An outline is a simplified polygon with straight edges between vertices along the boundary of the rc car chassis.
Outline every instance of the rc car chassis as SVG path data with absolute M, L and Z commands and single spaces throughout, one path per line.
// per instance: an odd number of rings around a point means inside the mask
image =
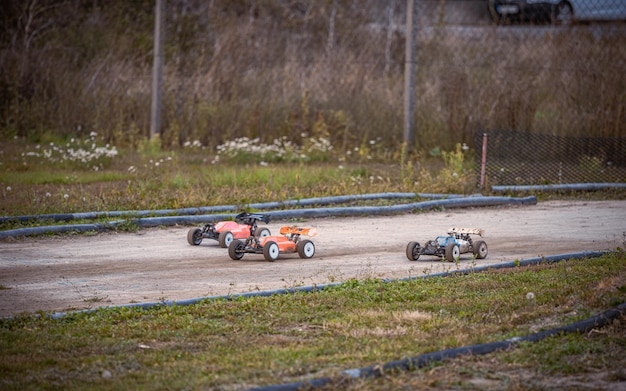
M 408 243 L 406 250 L 406 256 L 411 261 L 417 261 L 421 255 L 432 255 L 444 258 L 451 262 L 460 260 L 460 254 L 472 252 L 477 259 L 485 259 L 488 253 L 488 248 L 486 242 L 482 240 L 473 241 L 470 235 L 477 235 L 482 236 L 484 230 L 475 228 L 451 228 L 446 235 L 439 236 L 434 240 L 428 241 L 423 247 L 417 242 L 413 241 Z
M 312 258 L 315 253 L 315 246 L 313 242 L 307 239 L 302 239 L 300 235 L 313 236 L 317 235 L 315 228 L 304 228 L 292 226 L 282 226 L 280 232 L 281 236 L 265 236 L 267 237 L 251 236 L 244 240 L 235 239 L 231 242 L 228 248 L 229 257 L 234 260 L 239 260 L 243 257 L 245 253 L 262 254 L 266 261 L 272 262 L 276 260 L 280 254 L 293 253 L 297 252 L 300 258 L 307 259 Z
M 259 220 L 267 224 L 270 222 L 270 215 L 243 213 L 238 214 L 235 218 L 235 221 L 222 221 L 215 223 L 208 223 L 201 228 L 194 228 L 189 230 L 187 236 L 187 240 L 190 245 L 200 245 L 203 239 L 207 238 L 217 240 L 221 248 L 227 248 L 232 241 L 236 239 L 242 239 L 250 237 L 265 237 L 271 234 L 269 229 L 265 228 L 258 228 L 257 224 Z

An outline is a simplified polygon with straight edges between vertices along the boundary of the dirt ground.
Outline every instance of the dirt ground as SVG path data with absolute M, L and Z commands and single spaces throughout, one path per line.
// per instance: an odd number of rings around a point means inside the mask
M 185 239 L 190 226 L 141 230 L 134 233 L 108 233 L 89 235 L 19 238 L 0 241 L 0 317 L 12 316 L 22 312 L 51 311 L 66 311 L 124 304 L 176 300 L 322 284 L 371 277 L 401 278 L 462 268 L 546 256 L 596 250 L 608 250 L 626 246 L 626 201 L 549 201 L 533 205 L 453 209 L 423 213 L 370 217 L 328 218 L 303 221 L 297 225 L 317 228 L 318 235 L 312 239 L 317 247 L 313 259 L 303 260 L 295 254 L 283 255 L 275 262 L 266 262 L 261 255 L 247 254 L 239 261 L 230 260 L 226 249 L 218 247 L 217 241 L 205 239 L 200 246 L 190 246 Z M 423 256 L 417 261 L 409 261 L 404 254 L 408 241 L 424 242 L 444 233 L 451 227 L 485 228 L 484 238 L 489 248 L 488 258 L 475 261 L 470 254 L 463 254 L 458 266 L 431 256 Z M 276 221 L 266 225 L 275 235 L 286 222 Z

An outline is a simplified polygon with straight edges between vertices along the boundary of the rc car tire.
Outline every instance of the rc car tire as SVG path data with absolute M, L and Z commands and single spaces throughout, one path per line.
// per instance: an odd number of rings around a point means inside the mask
M 451 242 L 446 245 L 445 252 L 445 257 L 447 261 L 451 262 L 458 261 L 460 258 L 460 250 L 459 246 L 455 243 Z
M 200 245 L 203 239 L 202 234 L 202 230 L 198 228 L 194 228 L 196 229 L 190 229 L 188 232 L 187 236 L 187 240 L 190 245 Z
M 421 252 L 421 248 L 420 243 L 412 241 L 414 242 L 409 242 L 406 249 L 406 254 L 407 258 L 411 261 L 416 261 L 419 259 Z
M 474 243 L 473 248 L 473 253 L 477 259 L 482 259 L 486 258 L 488 253 L 488 249 L 487 245 L 485 241 L 479 240 Z
M 231 231 L 223 231 L 219 233 L 218 241 L 221 248 L 228 248 L 233 240 L 234 240 L 234 236 Z
M 270 230 L 266 228 L 261 228 L 256 230 L 256 237 L 260 239 L 261 238 L 266 237 L 271 235 Z
M 243 241 L 239 240 L 233 240 L 228 247 L 228 253 L 231 259 L 236 260 L 240 260 L 244 255 L 245 245 Z
M 298 242 L 297 247 L 297 251 L 301 259 L 309 259 L 313 257 L 315 253 L 315 246 L 313 242 L 309 240 L 303 240 Z
M 278 257 L 280 252 L 279 247 L 277 243 L 273 241 L 266 241 L 263 247 L 263 253 L 265 260 L 271 262 L 275 261 Z

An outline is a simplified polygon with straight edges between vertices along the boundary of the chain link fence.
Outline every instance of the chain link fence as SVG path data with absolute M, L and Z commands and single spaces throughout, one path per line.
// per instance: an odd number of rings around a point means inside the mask
M 625 0 L 544 0 L 537 2 L 510 0 L 416 0 L 417 12 L 414 106 L 415 144 L 408 146 L 420 157 L 433 150 L 453 150 L 458 143 L 472 145 L 476 132 L 489 134 L 488 179 L 491 184 L 599 180 L 625 181 L 620 171 L 626 135 L 626 19 Z M 211 0 L 167 0 L 165 14 L 165 53 L 161 142 L 166 149 L 199 144 L 213 153 L 219 145 L 239 137 L 260 138 L 266 145 L 281 139 L 304 146 L 310 138 L 327 139 L 336 154 L 348 160 L 361 156 L 397 161 L 403 142 L 407 0 Z M 151 95 L 154 0 L 80 2 L 44 0 L 9 0 L 0 7 L 0 68 L 0 132 L 6 137 L 51 133 L 72 136 L 77 132 L 96 132 L 113 145 L 135 147 L 148 135 Z M 511 128 L 511 133 L 491 131 Z
M 431 83 L 440 83 L 438 109 L 446 112 L 445 125 L 452 136 L 472 133 L 476 179 L 478 187 L 613 182 L 626 183 L 626 91 L 626 78 L 621 70 L 626 64 L 626 2 L 618 0 L 544 1 L 534 3 L 511 0 L 489 0 L 485 1 L 450 1 L 434 6 L 441 12 L 428 14 L 428 2 L 421 2 L 421 44 L 438 40 L 435 55 L 418 57 L 418 66 L 437 76 Z M 446 63 L 435 60 L 447 47 L 452 54 Z M 428 37 L 427 31 L 433 31 L 434 37 Z
M 626 182 L 626 139 L 621 139 L 594 137 L 570 137 L 549 135 L 507 130 L 492 130 L 481 132 L 476 132 L 474 142 L 476 153 L 475 157 L 476 177 L 482 179 L 478 182 L 485 187 L 500 185 L 522 186 L 530 185 L 617 182 Z

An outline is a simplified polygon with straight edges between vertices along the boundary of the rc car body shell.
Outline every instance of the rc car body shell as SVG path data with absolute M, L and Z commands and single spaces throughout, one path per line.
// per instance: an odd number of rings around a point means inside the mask
M 413 261 L 417 261 L 421 255 L 430 255 L 444 258 L 448 261 L 458 261 L 463 253 L 472 253 L 476 258 L 481 259 L 486 258 L 488 252 L 488 248 L 486 242 L 482 240 L 473 240 L 471 235 L 477 235 L 482 236 L 484 232 L 482 229 L 472 228 L 451 228 L 446 235 L 441 235 L 432 240 L 427 241 L 423 247 L 420 243 L 415 241 L 409 242 L 406 249 L 406 255 L 409 260 Z
M 242 258 L 245 253 L 262 254 L 266 260 L 272 262 L 276 260 L 280 254 L 297 253 L 301 258 L 305 259 L 312 258 L 315 252 L 315 246 L 313 242 L 307 239 L 303 239 L 301 235 L 310 236 L 315 236 L 317 231 L 313 228 L 305 228 L 289 226 L 283 226 L 280 230 L 280 235 L 260 237 L 256 236 L 250 236 L 244 240 L 237 239 L 232 241 L 228 247 L 229 255 L 233 260 L 238 260 Z
M 239 214 L 235 217 L 235 221 L 222 221 L 215 223 L 210 223 L 206 224 L 201 228 L 193 228 L 189 230 L 187 237 L 189 245 L 199 245 L 204 238 L 216 240 L 222 248 L 227 248 L 232 241 L 236 239 L 244 239 L 252 236 L 265 237 L 271 234 L 268 228 L 259 228 L 257 223 L 260 221 L 267 223 L 270 221 L 269 216 L 258 214 L 251 214 L 243 212 Z

